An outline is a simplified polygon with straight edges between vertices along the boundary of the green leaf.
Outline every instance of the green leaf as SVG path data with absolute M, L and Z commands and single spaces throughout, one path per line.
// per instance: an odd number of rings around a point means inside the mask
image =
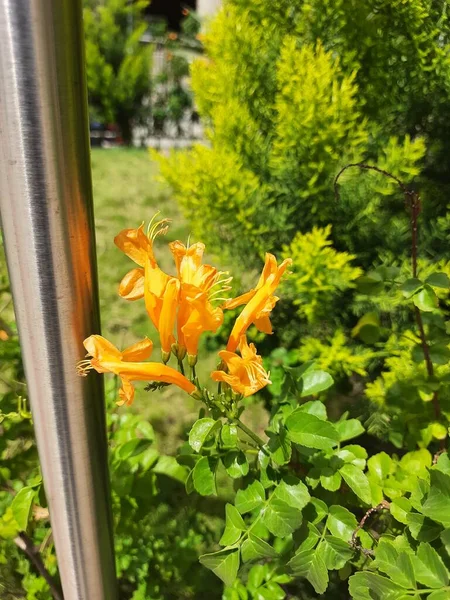
M 449 574 L 442 560 L 434 548 L 427 543 L 420 543 L 417 553 L 417 557 L 414 562 L 415 571 L 417 580 L 422 584 L 431 588 L 440 588 L 448 585 L 449 581 Z
M 325 535 L 324 539 L 318 548 L 318 550 L 322 555 L 322 557 L 328 570 L 336 570 L 341 568 L 352 558 L 354 551 L 347 542 L 344 541 L 337 537 L 329 535 Z
M 260 514 L 260 522 L 274 535 L 278 537 L 288 536 L 300 526 L 302 522 L 302 512 L 279 499 L 274 493 Z
M 253 511 L 253 510 L 261 507 L 265 501 L 265 491 L 263 486 L 257 479 L 244 488 L 237 491 L 235 499 L 235 505 L 239 512 L 243 514 Z
M 369 473 L 374 475 L 379 482 L 385 480 L 390 473 L 392 466 L 392 460 L 390 456 L 384 452 L 375 455 L 370 458 L 367 463 Z
M 268 431 L 267 433 L 270 439 L 267 445 L 267 448 L 270 453 L 273 460 L 277 465 L 283 465 L 290 461 L 292 453 L 292 446 L 290 441 L 287 437 L 287 431 L 284 427 L 280 427 L 280 430 L 278 434 Z
M 225 529 L 221 538 L 219 544 L 223 546 L 230 546 L 236 543 L 240 538 L 242 534 L 246 529 L 246 525 L 237 509 L 232 504 L 227 504 L 225 508 L 226 516 L 226 522 Z
M 334 423 L 334 426 L 340 436 L 340 443 L 357 437 L 365 432 L 365 430 L 361 423 L 358 419 L 351 419 L 347 420 L 341 421 Z
M 160 456 L 153 468 L 153 472 L 159 475 L 163 475 L 169 477 L 182 483 L 185 483 L 187 479 L 189 471 L 186 467 L 178 463 L 175 457 L 164 455 Z
M 437 590 L 431 593 L 427 598 L 427 600 L 448 600 L 450 589 L 445 589 L 447 590 Z
M 0 538 L 7 539 L 12 539 L 16 537 L 21 529 L 17 523 L 14 517 L 11 507 L 8 507 L 5 512 L 0 518 Z
M 290 439 L 294 442 L 310 448 L 322 449 L 325 450 L 330 449 L 339 442 L 339 434 L 332 424 L 327 421 L 323 421 L 315 416 L 296 409 L 290 414 L 286 420 L 286 426 Z
M 413 301 L 416 307 L 420 310 L 424 312 L 429 312 L 434 310 L 438 305 L 438 300 L 436 294 L 430 286 L 426 285 L 423 289 L 413 296 Z
M 127 460 L 133 457 L 137 456 L 147 450 L 153 443 L 153 439 L 134 438 L 118 446 L 114 453 L 115 457 L 121 460 Z
M 444 527 L 450 527 L 450 476 L 436 469 L 430 469 L 430 491 L 426 500 L 422 508 L 422 513 L 426 516 L 444 525 Z
M 323 488 L 329 491 L 337 491 L 340 487 L 342 482 L 342 478 L 339 472 L 334 470 L 330 467 L 326 467 L 321 470 L 320 479 L 321 484 Z
M 354 515 L 344 507 L 337 505 L 332 505 L 329 509 L 329 513 L 326 525 L 332 535 L 339 538 L 345 542 L 350 541 L 357 526 L 357 521 Z
M 395 499 L 391 501 L 390 506 L 390 511 L 391 513 L 397 521 L 404 524 L 408 524 L 408 513 L 410 513 L 412 507 L 411 503 L 408 499 L 404 497 L 400 497 Z
M 300 551 L 289 561 L 288 565 L 295 576 L 305 578 L 310 582 L 317 594 L 323 594 L 326 590 L 328 586 L 328 572 L 324 561 L 319 551 L 312 550 Z
M 364 315 L 360 318 L 355 326 L 351 331 L 352 337 L 358 336 L 364 342 L 370 344 L 377 342 L 380 337 L 380 324 L 378 314 L 373 312 L 371 312 Z
M 328 508 L 326 504 L 321 500 L 312 496 L 309 504 L 305 508 L 303 512 L 306 520 L 312 524 L 316 524 L 322 521 L 328 513 Z
M 30 487 L 23 487 L 15 496 L 11 504 L 11 508 L 13 516 L 20 530 L 26 532 L 31 513 L 33 502 L 36 495 L 37 491 L 34 487 L 28 486 Z
M 277 498 L 290 506 L 299 510 L 300 511 L 307 505 L 310 500 L 310 495 L 306 486 L 297 478 L 293 476 L 285 476 L 280 482 L 274 493 Z
M 439 365 L 446 365 L 450 360 L 450 350 L 446 343 L 436 343 L 429 346 L 430 357 L 432 362 Z
M 401 586 L 408 588 L 415 588 L 415 581 L 413 564 L 409 555 L 402 551 L 399 552 L 395 545 L 387 539 L 381 538 L 376 550 L 376 559 L 373 566 L 389 576 L 393 581 Z
M 351 464 L 345 464 L 339 471 L 344 480 L 353 492 L 366 504 L 371 504 L 371 499 L 372 499 L 369 482 L 365 474 L 357 467 Z
M 202 555 L 199 559 L 200 563 L 215 573 L 227 586 L 231 586 L 236 579 L 239 568 L 240 561 L 238 548 L 231 548 L 208 554 Z
M 221 427 L 221 422 L 208 418 L 203 418 L 196 421 L 192 427 L 189 433 L 189 443 L 192 448 L 195 452 L 200 452 L 203 446 L 209 437 L 211 435 L 218 429 Z
M 441 540 L 444 545 L 446 551 L 450 558 L 450 529 L 447 529 L 442 532 L 440 536 Z
M 237 426 L 233 423 L 225 423 L 222 427 L 220 434 L 220 437 L 223 447 L 229 448 L 233 448 L 237 446 L 238 442 L 238 435 Z
M 423 285 L 422 281 L 416 278 L 410 278 L 403 283 L 400 288 L 405 298 L 410 298 L 421 289 Z
M 302 384 L 301 397 L 317 394 L 327 389 L 333 385 L 333 379 L 330 374 L 324 371 L 318 370 L 314 370 L 312 371 L 308 371 L 302 375 L 301 380 Z
M 194 488 L 198 493 L 204 496 L 213 495 L 217 495 L 216 482 L 216 471 L 218 460 L 216 457 L 208 457 L 204 456 L 196 464 L 192 472 L 192 480 Z
M 241 556 L 244 563 L 254 560 L 259 560 L 265 558 L 273 558 L 277 556 L 277 552 L 266 542 L 250 532 L 247 539 L 243 543 L 241 549 Z
M 366 571 L 361 571 L 356 573 L 349 578 L 349 588 L 350 594 L 353 600 L 399 600 L 405 596 L 405 589 L 384 576 Z
M 368 295 L 372 295 L 380 293 L 384 288 L 382 276 L 378 272 L 372 271 L 367 274 L 367 275 L 359 277 L 356 281 L 357 287 L 360 293 Z
M 243 451 L 232 450 L 227 453 L 222 459 L 222 461 L 228 474 L 231 477 L 236 479 L 244 476 L 248 474 L 249 470 L 249 465 L 246 457 Z
M 448 289 L 450 288 L 450 280 L 447 274 L 442 272 L 437 272 L 431 274 L 424 282 L 431 286 L 439 288 Z
M 327 419 L 327 415 L 326 408 L 323 402 L 317 400 L 309 401 L 299 406 L 297 410 L 310 414 L 314 415 L 320 419 L 325 421 Z
M 412 537 L 418 541 L 425 542 L 429 542 L 437 539 L 442 531 L 442 527 L 432 520 L 418 513 L 411 513 L 413 512 L 407 514 L 406 518 L 408 527 L 409 527 Z

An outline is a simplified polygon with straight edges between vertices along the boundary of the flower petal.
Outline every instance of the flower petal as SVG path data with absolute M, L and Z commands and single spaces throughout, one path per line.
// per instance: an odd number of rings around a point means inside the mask
M 124 361 L 132 362 L 145 360 L 150 357 L 153 349 L 153 343 L 149 338 L 144 338 L 144 339 L 134 344 L 127 348 L 122 352 L 122 356 Z
M 119 296 L 128 300 L 136 300 L 142 298 L 144 295 L 144 269 L 140 268 L 135 268 L 128 272 L 123 278 L 119 285 Z
M 89 355 L 100 361 L 112 359 L 120 359 L 122 355 L 120 351 L 110 342 L 101 336 L 99 335 L 92 335 L 84 340 L 83 344 Z
M 115 244 L 130 258 L 140 266 L 144 268 L 146 259 L 148 256 L 152 263 L 156 264 L 153 252 L 153 246 L 152 242 L 145 234 L 143 230 L 144 226 L 144 222 L 136 229 L 126 229 L 120 232 L 114 239 Z

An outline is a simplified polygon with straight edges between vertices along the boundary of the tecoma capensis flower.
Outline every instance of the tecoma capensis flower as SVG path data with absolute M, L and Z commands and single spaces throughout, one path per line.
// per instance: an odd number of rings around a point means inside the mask
M 236 320 L 228 341 L 227 350 L 233 352 L 236 350 L 242 336 L 253 323 L 260 331 L 268 334 L 272 333 L 272 327 L 269 316 L 272 310 L 279 298 L 273 295 L 275 290 L 279 284 L 282 276 L 286 270 L 292 263 L 292 259 L 285 259 L 278 267 L 275 256 L 266 252 L 265 263 L 263 270 L 256 287 L 248 292 L 234 299 L 227 300 L 224 304 L 222 308 L 231 309 L 246 303 L 246 306 Z
M 161 345 L 162 355 L 165 362 L 170 358 L 171 346 L 175 342 L 174 331 L 180 292 L 180 283 L 177 278 L 169 276 L 148 258 L 145 263 L 144 293 L 145 305 L 149 316 L 159 333 Z
M 218 353 L 220 357 L 227 368 L 228 372 L 222 370 L 218 370 L 211 373 L 212 380 L 223 382 L 229 385 L 233 391 L 245 397 L 252 395 L 270 383 L 269 374 L 264 370 L 262 359 L 257 353 L 254 344 L 248 344 L 245 334 L 240 339 L 238 348 L 241 355 L 225 350 Z
M 112 372 L 121 378 L 122 387 L 119 391 L 120 400 L 117 404 L 131 405 L 134 398 L 134 392 L 133 381 L 163 382 L 176 385 L 189 394 L 194 393 L 198 388 L 183 375 L 174 369 L 164 364 L 153 362 L 139 362 L 150 357 L 154 344 L 147 338 L 133 345 L 121 352 L 110 342 L 99 335 L 92 335 L 82 342 L 88 353 L 92 357 L 78 363 L 78 373 L 85 376 L 89 370 L 93 369 L 100 373 Z
M 144 270 L 147 259 L 153 267 L 157 266 L 153 250 L 153 241 L 159 235 L 164 234 L 167 230 L 167 218 L 155 223 L 152 221 L 149 226 L 149 234 L 147 235 L 143 232 L 144 226 L 144 222 L 136 229 L 126 229 L 120 232 L 114 239 L 115 244 L 130 258 L 142 268 L 134 268 L 125 275 L 119 286 L 119 295 L 129 300 L 136 300 L 144 297 Z
M 216 332 L 223 322 L 223 312 L 221 308 L 213 305 L 214 297 L 231 288 L 227 285 L 231 281 L 231 277 L 222 277 L 226 274 L 209 265 L 202 264 L 205 245 L 199 242 L 187 247 L 178 240 L 169 244 L 176 265 L 178 278 L 181 284 L 180 301 L 177 330 L 179 348 L 186 350 L 191 359 L 197 356 L 199 340 L 202 333 L 206 331 Z

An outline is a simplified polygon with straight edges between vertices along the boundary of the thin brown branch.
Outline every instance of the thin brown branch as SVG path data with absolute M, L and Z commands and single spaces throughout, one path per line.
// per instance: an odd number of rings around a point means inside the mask
M 335 177 L 334 184 L 335 199 L 339 199 L 339 191 L 338 182 L 340 177 L 347 169 L 355 167 L 361 169 L 374 171 L 396 182 L 404 195 L 405 204 L 410 210 L 411 246 L 411 256 L 412 276 L 417 279 L 418 271 L 418 220 L 421 210 L 421 201 L 418 193 L 408 189 L 406 185 L 396 176 L 386 171 L 375 166 L 362 163 L 350 163 L 342 168 Z M 414 313 L 416 322 L 418 328 L 428 376 L 431 379 L 434 375 L 434 368 L 431 360 L 430 349 L 427 340 L 420 310 L 414 305 Z M 437 391 L 434 391 L 432 402 L 436 419 L 439 420 L 442 414 Z
M 24 552 L 32 564 L 39 573 L 46 581 L 50 588 L 54 600 L 64 600 L 63 595 L 61 590 L 49 573 L 44 564 L 41 556 L 38 550 L 34 545 L 30 537 L 24 532 L 20 532 L 18 536 L 14 540 L 15 544 Z
M 354 531 L 352 535 L 351 542 L 352 547 L 360 551 L 367 556 L 371 556 L 374 554 L 372 550 L 364 548 L 359 544 L 358 539 L 358 534 L 361 529 L 363 529 L 368 518 L 375 513 L 381 512 L 383 510 L 390 510 L 390 503 L 384 500 L 376 506 L 368 509 L 362 518 Z

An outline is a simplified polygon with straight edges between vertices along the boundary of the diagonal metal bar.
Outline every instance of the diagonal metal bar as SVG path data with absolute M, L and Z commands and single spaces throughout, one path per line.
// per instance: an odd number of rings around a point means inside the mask
M 49 506 L 65 600 L 113 600 L 117 597 L 110 509 L 103 393 L 99 377 L 79 378 L 74 365 L 83 356 L 82 339 L 99 330 L 99 321 L 85 79 L 81 0 L 0 0 L 0 206 L 6 252 L 40 458 Z

